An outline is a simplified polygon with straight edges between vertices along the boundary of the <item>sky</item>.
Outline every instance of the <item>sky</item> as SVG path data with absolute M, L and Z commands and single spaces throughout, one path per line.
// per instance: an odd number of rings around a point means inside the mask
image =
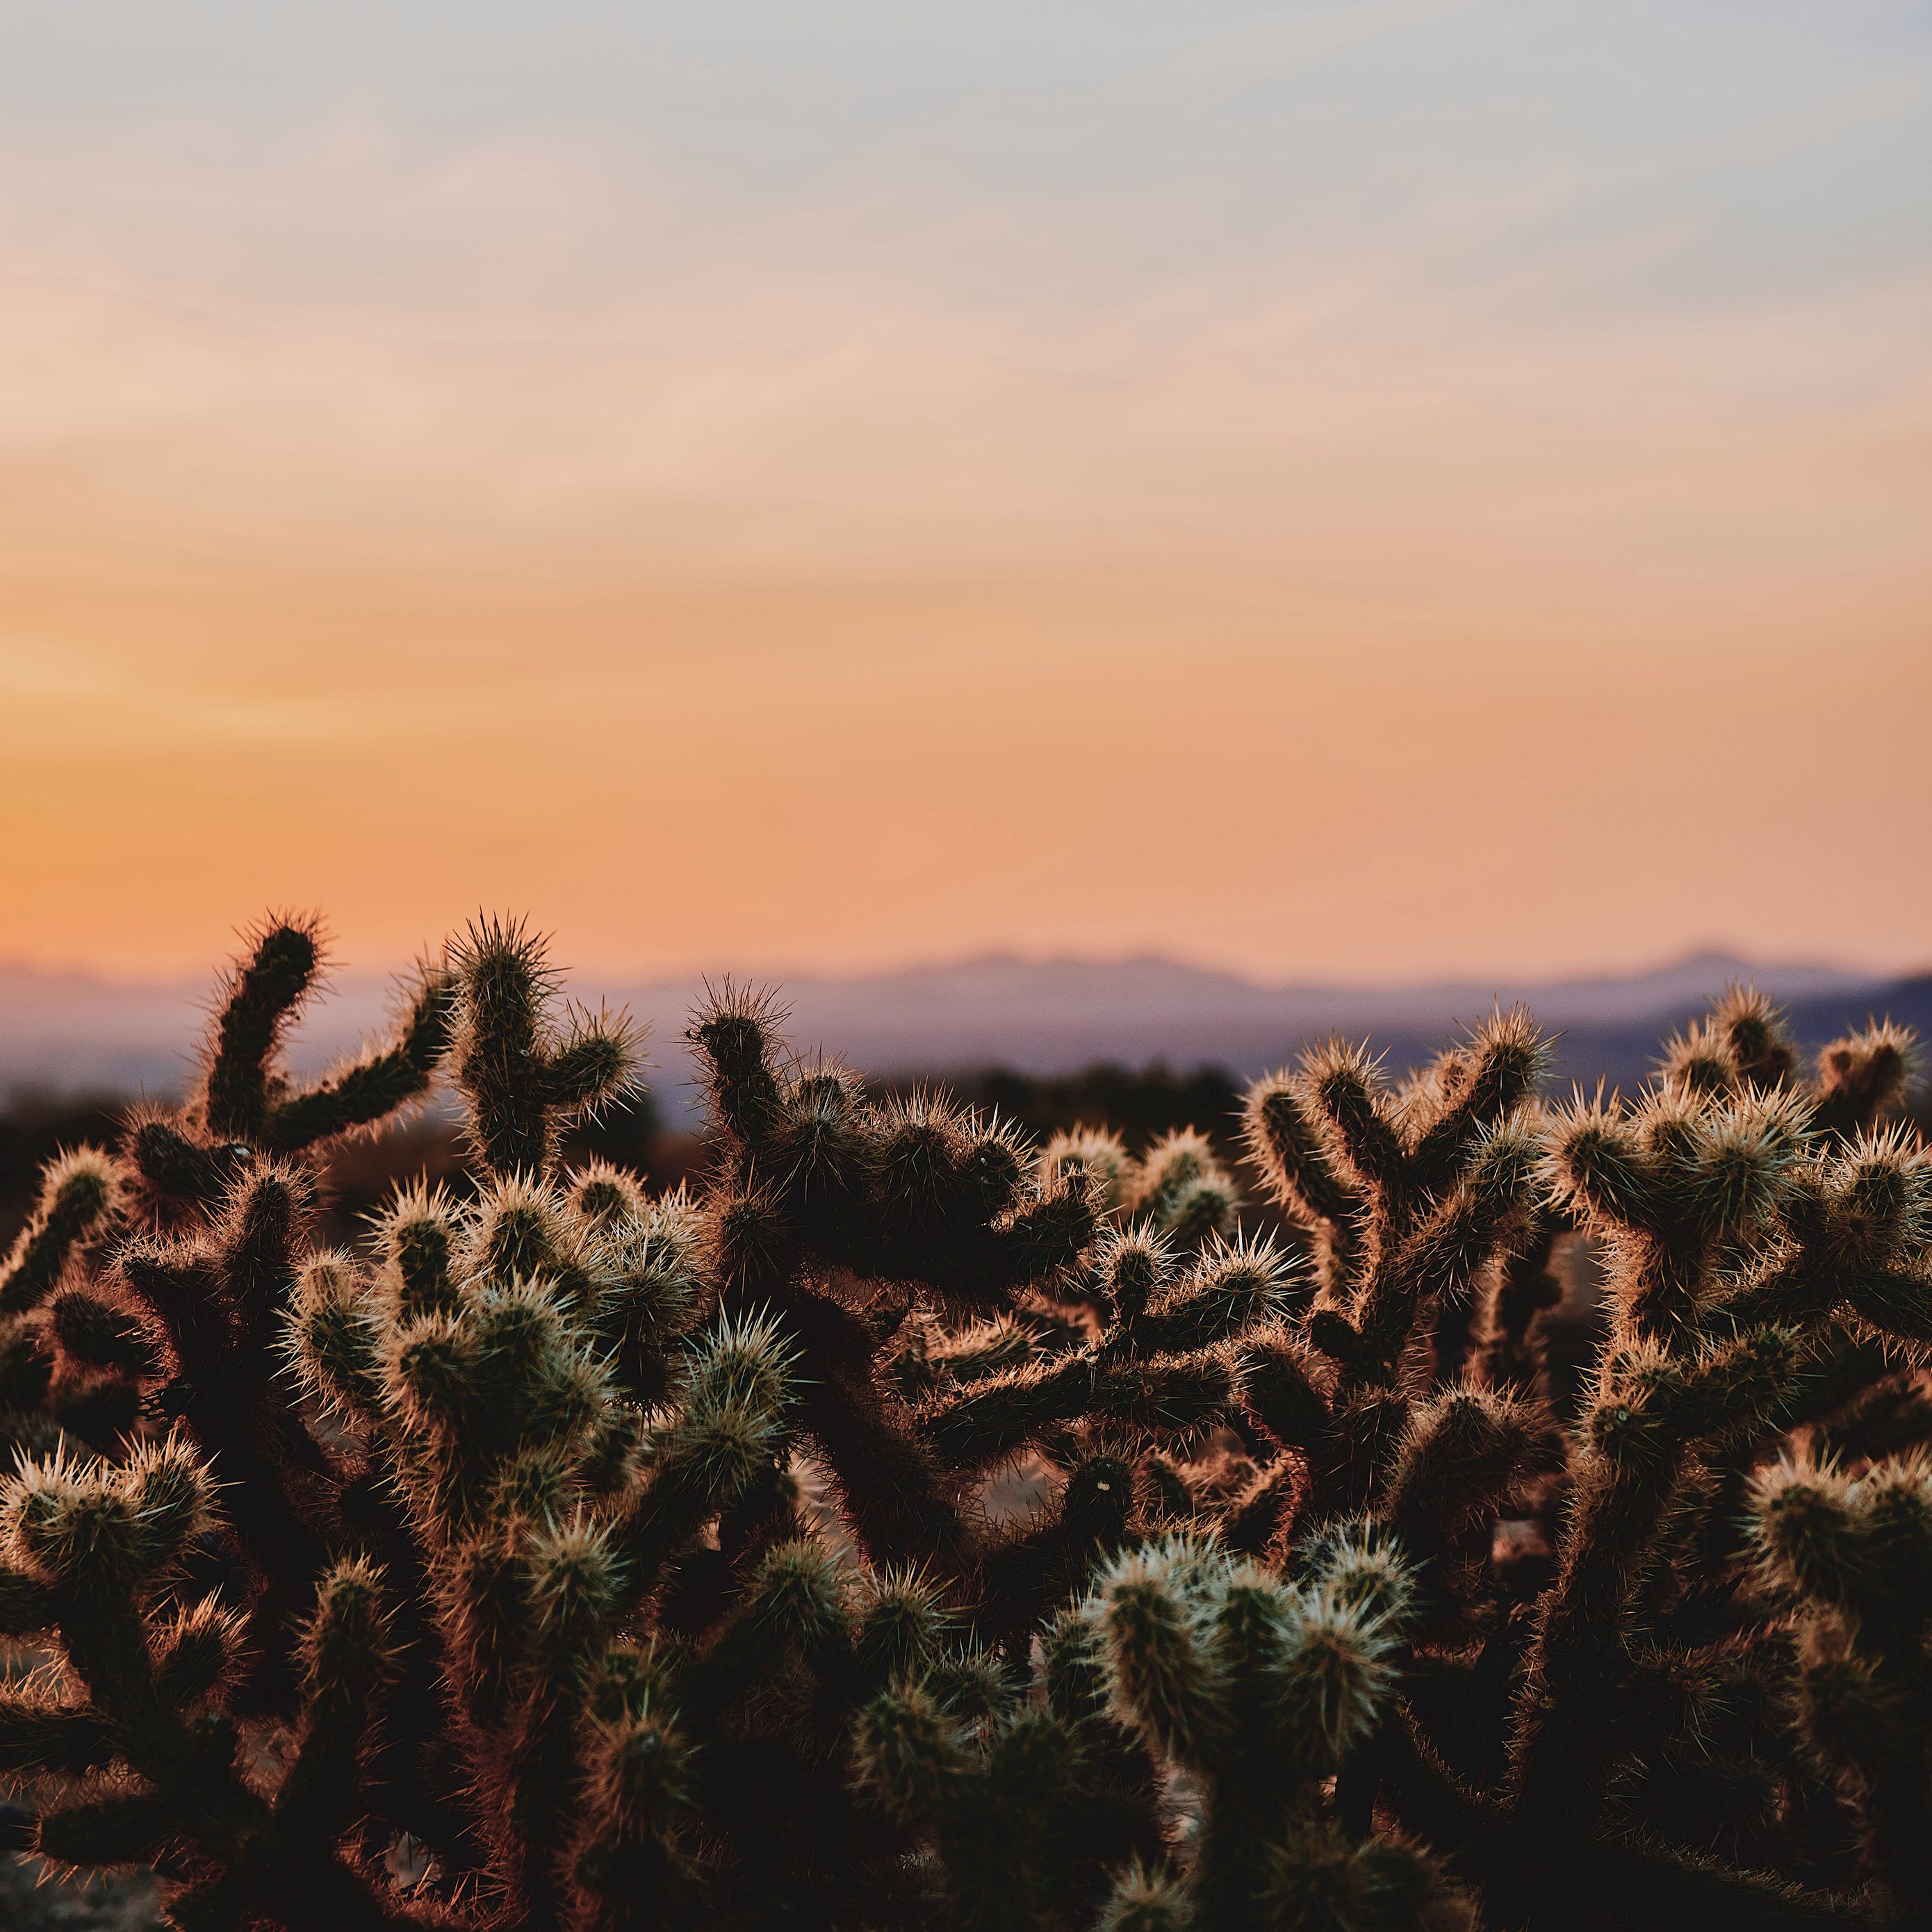
M 319 906 L 355 963 L 400 962 L 482 907 L 526 912 L 586 968 L 844 971 L 979 952 L 1172 955 L 1274 980 L 1618 970 L 1704 946 L 1902 969 L 1932 961 L 1932 4 L 1926 0 L 911 1 L 184 2 L 0 4 L 0 960 L 146 976 L 199 970 L 265 906 Z

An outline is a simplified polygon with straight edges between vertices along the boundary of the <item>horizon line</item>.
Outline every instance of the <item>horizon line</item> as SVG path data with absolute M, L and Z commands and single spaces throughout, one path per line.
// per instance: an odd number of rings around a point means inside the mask
M 1336 975 L 1265 976 L 1237 965 L 1147 948 L 1103 952 L 1034 950 L 1009 944 L 852 968 L 687 965 L 562 968 L 566 975 L 651 987 L 726 976 L 779 986 L 848 985 L 997 965 L 1038 968 L 1158 967 L 1234 982 L 1256 992 L 1395 992 L 1421 988 L 1476 988 L 1487 982 L 1510 988 L 1553 987 L 1596 982 L 1635 982 L 1706 964 L 1755 973 L 1826 974 L 1881 982 L 1912 979 L 1932 970 L 1932 962 L 1887 964 L 1821 956 L 1767 956 L 1712 940 L 1654 956 L 1646 963 L 1624 966 L 1579 966 L 1537 971 L 1505 968 L 1447 968 L 1395 976 Z M 130 975 L 91 964 L 50 964 L 0 955 L 0 975 L 74 982 L 132 992 L 167 992 L 198 987 L 221 970 L 230 956 L 224 954 L 196 974 Z M 416 960 L 367 964 L 326 960 L 318 989 L 325 996 L 338 986 L 388 982 L 410 971 Z

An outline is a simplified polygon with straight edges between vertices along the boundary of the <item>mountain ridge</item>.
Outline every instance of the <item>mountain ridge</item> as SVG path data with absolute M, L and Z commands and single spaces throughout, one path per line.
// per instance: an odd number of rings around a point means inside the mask
M 795 1046 L 824 1050 L 879 1074 L 947 1074 L 998 1064 L 1029 1073 L 1064 1072 L 1098 1060 L 1220 1065 L 1250 1077 L 1331 1030 L 1368 1037 L 1398 1066 L 1413 1063 L 1498 1004 L 1523 1004 L 1558 1037 L 1559 1076 L 1630 1084 L 1642 1077 L 1662 1035 L 1700 1010 L 1731 980 L 1747 979 L 1790 1007 L 1801 1036 L 1812 1042 L 1882 1010 L 1924 1030 L 1932 1026 L 1932 977 L 1877 974 L 1802 962 L 1765 962 L 1706 950 L 1631 973 L 1513 980 L 1464 976 L 1386 986 L 1294 981 L 1270 986 L 1155 953 L 1114 960 L 1022 958 L 998 952 L 861 976 L 798 975 L 777 985 Z M 212 982 L 121 982 L 77 972 L 0 964 L 0 1090 L 165 1094 L 177 1089 L 187 1074 Z M 579 998 L 625 1004 L 652 1027 L 652 1084 L 673 1118 L 690 1118 L 689 1063 L 677 1037 L 704 979 L 688 974 L 617 982 L 580 975 L 570 988 Z M 326 1064 L 384 1024 L 394 982 L 345 971 L 304 1019 L 292 1055 L 302 1068 Z

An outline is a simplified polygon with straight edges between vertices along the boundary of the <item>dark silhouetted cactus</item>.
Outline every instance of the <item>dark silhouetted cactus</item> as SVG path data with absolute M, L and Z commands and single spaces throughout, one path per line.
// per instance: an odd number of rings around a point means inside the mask
M 1828 1047 L 1806 1078 L 1774 1011 L 1739 993 L 1679 1040 L 1636 1102 L 1542 1109 L 1546 1049 L 1526 1017 L 1502 1014 L 1403 1084 L 1339 1043 L 1253 1089 L 1246 1118 L 1253 1167 L 1295 1238 L 1244 1236 L 1238 1186 L 1198 1132 L 1173 1132 L 1137 1160 L 1103 1130 L 1058 1134 L 1043 1149 L 934 1094 L 879 1101 L 843 1068 L 790 1056 L 769 1003 L 727 988 L 690 1027 L 711 1093 L 713 1160 L 697 1196 L 560 1157 L 566 1128 L 632 1090 L 635 1040 L 622 1018 L 561 1010 L 541 946 L 520 926 L 480 922 L 414 984 L 394 1041 L 305 1090 L 280 1070 L 280 1042 L 320 964 L 312 924 L 267 925 L 226 985 L 200 1079 L 180 1109 L 140 1112 L 117 1148 L 63 1156 L 0 1276 L 0 1421 L 23 1459 L 0 1497 L 0 1632 L 25 1648 L 0 1700 L 0 1757 L 32 1844 L 58 1865 L 151 1869 L 180 1928 L 960 1928 L 960 1932 L 1422 1932 L 1923 1923 L 1928 1908 L 1932 1417 L 1920 1370 L 1932 1336 L 1932 1170 L 1916 1141 L 1882 1120 L 1911 1072 L 1912 1042 L 1885 1027 Z M 441 1076 L 462 1109 L 472 1158 L 455 1190 L 404 1186 L 352 1251 L 322 1245 L 319 1150 L 424 1095 Z M 1608 1337 L 1582 1402 L 1554 1401 L 1549 1322 L 1581 1241 L 1601 1265 Z

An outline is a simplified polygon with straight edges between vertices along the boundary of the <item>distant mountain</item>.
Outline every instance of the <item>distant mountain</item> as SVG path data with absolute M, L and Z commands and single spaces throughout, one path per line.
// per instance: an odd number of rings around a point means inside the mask
M 1301 1044 L 1334 1030 L 1371 1038 L 1396 1066 L 1414 1064 L 1498 1004 L 1523 1003 L 1560 1037 L 1561 1077 L 1631 1086 L 1644 1076 L 1660 1040 L 1732 980 L 1748 980 L 1789 1006 L 1801 1037 L 1814 1044 L 1875 1012 L 1932 1030 L 1932 976 L 1892 980 L 1815 965 L 1755 963 L 1706 952 L 1640 974 L 1538 982 L 1457 980 L 1384 987 L 1308 984 L 1268 986 L 1160 958 L 1034 962 L 998 956 L 854 978 L 796 977 L 783 987 L 792 1041 L 880 1074 L 946 1073 L 997 1064 L 1035 1073 L 1064 1072 L 1099 1060 L 1220 1064 L 1245 1077 L 1288 1060 Z M 0 1090 L 170 1094 L 181 1086 L 208 996 L 206 985 L 122 985 L 80 975 L 0 967 Z M 578 985 L 578 996 L 623 1004 L 652 1026 L 653 1087 L 672 1119 L 694 1112 L 688 1062 L 678 1037 L 702 984 L 683 977 L 625 986 Z M 296 1058 L 309 1068 L 324 1064 L 382 1024 L 390 992 L 382 981 L 345 976 L 302 1029 Z
M 1307 1039 L 1336 1030 L 1393 1041 L 1418 1032 L 1436 1042 L 1452 1027 L 1477 1022 L 1496 1004 L 1526 1004 L 1550 1028 L 1614 1027 L 1694 1010 L 1732 979 L 1750 978 L 1783 1000 L 1861 999 L 1878 986 L 1870 976 L 1805 965 L 1758 967 L 1723 955 L 1706 954 L 1633 976 L 1540 982 L 1454 981 L 1382 987 L 1317 983 L 1268 986 L 1160 958 L 1033 962 L 997 956 L 861 979 L 796 980 L 785 988 L 796 1039 L 844 1051 L 874 1067 L 962 1066 L 1000 1060 L 1034 1072 L 1062 1070 L 1100 1059 L 1216 1060 L 1244 1072 L 1275 1063 Z

